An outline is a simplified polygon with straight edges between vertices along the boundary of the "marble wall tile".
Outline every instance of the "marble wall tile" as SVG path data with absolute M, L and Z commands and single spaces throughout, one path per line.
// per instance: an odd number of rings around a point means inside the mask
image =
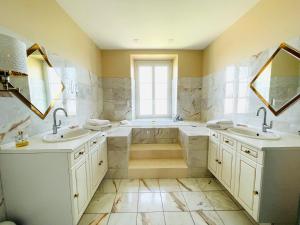
M 131 133 L 127 136 L 116 136 L 112 137 L 108 136 L 107 139 L 108 161 L 108 171 L 106 175 L 107 178 L 127 178 L 128 176 L 128 168 L 129 158 L 131 139 Z
M 181 130 L 179 128 L 178 138 L 179 142 L 181 145 L 184 151 L 184 157 L 188 165 L 189 177 L 210 177 L 212 176 L 210 172 L 209 172 L 207 168 L 208 152 L 208 137 L 199 135 L 200 136 L 189 136 Z
M 128 137 L 122 136 L 120 137 L 107 137 L 107 143 L 109 147 L 109 151 L 127 151 L 128 147 L 128 143 L 129 145 L 130 143 L 128 139 Z
M 178 143 L 178 128 L 133 128 L 132 131 L 132 143 L 135 144 L 139 144 L 143 143 L 144 144 L 159 143 L 163 144 L 172 143 Z
M 128 168 L 128 163 L 129 151 L 108 151 L 108 168 L 111 169 L 122 169 L 127 170 Z
M 178 86 L 177 91 L 178 89 L 177 100 L 177 114 L 178 114 L 185 120 L 200 120 L 201 118 L 201 109 L 202 81 L 202 77 L 180 77 L 178 80 Z
M 202 83 L 201 110 L 202 120 L 204 121 L 221 118 L 226 118 L 234 120 L 236 123 L 247 124 L 254 126 L 261 127 L 262 118 L 256 116 L 256 112 L 259 107 L 265 106 L 261 101 L 248 86 L 250 82 L 267 60 L 271 56 L 278 46 L 275 46 L 262 52 L 233 65 L 229 65 L 217 72 L 203 77 Z M 273 119 L 273 129 L 296 134 L 300 129 L 300 107 L 299 100 L 278 116 L 274 116 L 270 110 L 268 110 L 268 122 Z M 231 91 L 228 91 L 229 87 L 226 90 L 226 85 L 231 77 L 235 77 L 234 83 L 235 87 L 232 94 L 235 107 L 231 112 L 225 110 L 225 102 L 230 101 L 228 97 Z M 291 93 L 294 87 L 285 78 L 284 82 L 280 81 L 281 86 L 282 84 L 289 86 L 281 89 L 285 91 L 277 91 L 279 95 L 283 98 Z M 300 38 L 295 38 L 286 42 L 296 48 L 300 49 Z M 238 88 L 244 89 L 243 95 L 240 99 L 239 96 Z M 241 100 L 240 109 L 237 102 Z M 227 106 L 231 104 L 228 103 Z
M 116 78 L 118 77 L 112 78 L 104 77 L 102 78 L 103 88 L 103 114 L 104 118 L 114 121 L 118 121 L 127 119 L 131 119 L 132 115 L 131 91 L 131 78 Z

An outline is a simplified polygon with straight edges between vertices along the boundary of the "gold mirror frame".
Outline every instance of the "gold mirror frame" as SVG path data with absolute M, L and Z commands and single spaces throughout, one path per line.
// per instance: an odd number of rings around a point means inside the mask
M 53 107 L 54 107 L 55 101 L 62 93 L 64 91 L 65 87 L 65 86 L 61 80 L 61 83 L 62 87 L 60 91 L 50 103 L 49 106 L 45 112 L 43 113 L 34 105 L 27 99 L 18 91 L 13 91 L 12 93 L 28 107 L 32 111 L 42 119 L 46 119 L 45 118 Z M 47 63 L 49 67 L 53 67 L 49 60 L 47 55 L 45 51 L 41 46 L 36 43 L 27 49 L 27 57 L 31 55 L 33 52 L 38 51 L 44 59 L 46 63 Z M 9 87 L 14 88 L 16 88 L 10 83 L 9 82 Z
M 300 93 L 294 97 L 292 98 L 278 110 L 275 110 L 269 103 L 259 92 L 254 86 L 254 83 L 257 79 L 263 72 L 266 68 L 272 61 L 279 52 L 282 49 L 286 51 L 295 57 L 297 57 L 300 61 L 300 52 L 295 49 L 287 44 L 285 43 L 281 43 L 279 47 L 277 49 L 262 67 L 257 74 L 250 83 L 250 87 L 253 91 L 259 98 L 272 112 L 275 116 L 277 116 L 300 98 Z

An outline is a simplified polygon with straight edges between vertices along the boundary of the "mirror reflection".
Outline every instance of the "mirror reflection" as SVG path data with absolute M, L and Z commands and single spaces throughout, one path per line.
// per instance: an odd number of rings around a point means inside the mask
M 27 60 L 28 76 L 10 76 L 10 82 L 14 87 L 19 88 L 20 94 L 27 99 L 30 105 L 36 109 L 37 113 L 41 118 L 45 118 L 45 117 L 52 107 L 57 100 L 60 100 L 62 91 L 63 91 L 64 87 L 60 77 L 50 63 L 47 56 L 44 50 L 38 45 L 36 44 L 27 50 L 28 59 Z
M 300 54 L 294 49 L 285 44 L 282 44 L 263 67 L 258 74 L 251 83 L 251 87 L 254 91 L 261 99 L 270 109 L 276 116 L 285 109 L 292 103 L 298 99 L 300 94 Z

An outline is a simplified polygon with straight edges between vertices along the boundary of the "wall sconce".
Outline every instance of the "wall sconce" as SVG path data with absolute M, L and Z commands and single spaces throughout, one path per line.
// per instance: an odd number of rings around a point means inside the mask
M 26 45 L 22 42 L 10 36 L 0 34 L 0 82 L 2 83 L 3 87 L 1 91 L 18 91 L 18 89 L 14 88 L 9 82 L 9 76 L 27 76 L 27 58 Z

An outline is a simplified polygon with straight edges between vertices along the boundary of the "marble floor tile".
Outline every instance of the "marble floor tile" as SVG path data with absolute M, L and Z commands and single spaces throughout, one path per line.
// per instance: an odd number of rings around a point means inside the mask
M 207 211 L 197 210 L 199 211 L 195 211 L 191 212 L 192 217 L 194 221 L 195 225 L 224 225 L 223 221 L 221 219 L 215 211 Z
M 85 212 L 86 213 L 110 213 L 113 205 L 116 194 L 110 193 L 102 193 L 96 192 L 88 206 Z
M 215 210 L 239 210 L 240 208 L 239 206 L 235 204 L 233 200 L 224 192 L 226 191 L 211 191 L 207 192 L 204 192 L 206 196 L 211 203 Z
M 214 178 L 195 178 L 195 181 L 201 189 L 203 191 L 209 191 L 222 190 L 226 189 Z
M 116 197 L 112 207 L 112 211 L 113 213 L 122 212 L 137 212 L 138 198 L 138 193 L 118 193 Z
M 137 213 L 111 213 L 110 216 L 109 220 L 108 225 L 136 225 L 136 223 Z
M 248 218 L 244 212 L 245 211 L 217 211 L 217 213 L 221 218 L 225 225 L 253 225 L 253 223 Z
M 97 191 L 104 193 L 117 193 L 120 185 L 121 180 L 119 179 L 104 179 L 101 183 Z
M 188 207 L 190 211 L 205 210 L 213 210 L 213 207 L 203 192 L 182 192 L 186 201 Z
M 159 179 L 159 184 L 161 193 L 162 192 L 175 192 L 180 191 L 180 188 L 178 183 L 176 179 Z
M 187 205 L 185 200 L 181 192 L 166 192 L 161 194 L 163 206 L 163 210 L 166 211 L 176 212 L 177 211 L 188 211 Z
M 107 213 L 105 214 L 84 214 L 81 218 L 78 224 L 79 225 L 107 225 L 109 217 L 109 214 Z
M 160 193 L 140 193 L 139 196 L 138 208 L 138 212 L 162 212 L 162 202 Z
M 194 223 L 192 218 L 190 212 L 164 212 L 165 217 L 166 225 L 194 225 Z
M 202 189 L 201 190 L 201 185 L 198 183 L 196 179 L 192 178 L 180 178 L 176 180 L 178 181 L 181 191 L 201 191 Z
M 165 225 L 165 221 L 164 217 L 163 212 L 153 212 L 149 213 L 138 213 L 137 218 L 137 225 Z
M 159 186 L 158 179 L 140 179 L 139 192 L 160 192 Z
M 139 190 L 139 180 L 137 179 L 122 179 L 120 183 L 119 190 L 119 192 L 138 192 Z

